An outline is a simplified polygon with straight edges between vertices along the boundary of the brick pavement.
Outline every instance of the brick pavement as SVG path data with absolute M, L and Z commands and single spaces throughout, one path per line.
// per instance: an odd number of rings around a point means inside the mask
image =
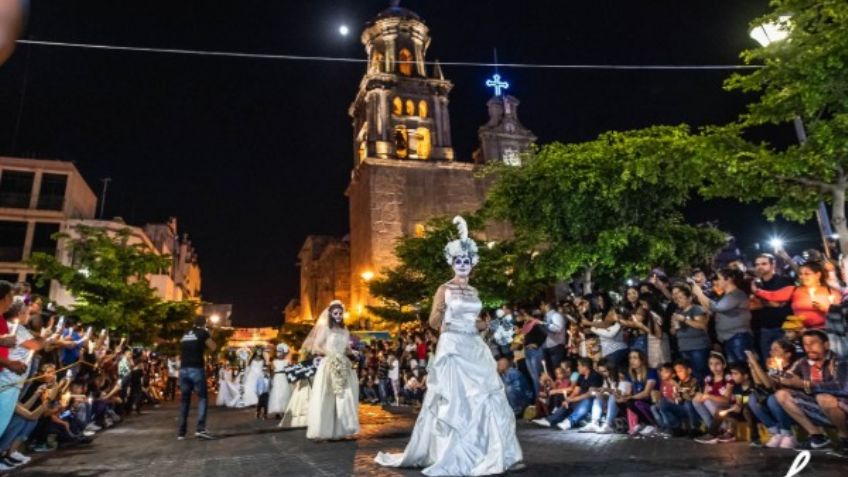
M 209 425 L 222 438 L 209 442 L 192 439 L 180 442 L 175 440 L 176 410 L 175 406 L 164 406 L 99 435 L 91 446 L 37 456 L 32 465 L 11 474 L 15 476 L 227 477 L 246 476 L 421 476 L 419 471 L 378 468 L 372 460 L 377 451 L 402 451 L 415 419 L 411 414 L 391 414 L 373 406 L 363 406 L 361 410 L 362 433 L 357 440 L 315 444 L 305 439 L 305 430 L 278 430 L 274 421 L 257 421 L 250 410 L 229 410 L 211 409 Z M 793 451 L 753 449 L 743 443 L 706 446 L 686 440 L 630 439 L 624 436 L 583 434 L 538 428 L 520 422 L 519 435 L 528 468 L 519 475 L 552 477 L 556 475 L 579 476 L 617 475 L 624 476 L 784 476 L 796 455 Z M 848 460 L 815 452 L 809 466 L 801 475 L 831 477 L 848 475 Z

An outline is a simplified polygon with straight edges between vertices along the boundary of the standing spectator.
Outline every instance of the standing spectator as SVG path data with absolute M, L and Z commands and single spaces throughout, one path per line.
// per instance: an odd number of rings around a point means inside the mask
M 787 317 L 792 313 L 791 307 L 786 303 L 765 300 L 755 296 L 752 302 L 757 308 L 752 307 L 752 319 L 759 329 L 758 351 L 761 358 L 762 365 L 769 355 L 772 343 L 784 337 L 782 326 Z M 777 273 L 775 265 L 775 257 L 767 252 L 757 256 L 754 261 L 755 272 L 758 278 L 753 289 L 758 289 L 766 291 L 774 291 L 795 285 L 790 279 Z
M 560 363 L 565 357 L 565 336 L 566 332 L 564 318 L 556 309 L 553 303 L 545 301 L 541 303 L 541 309 L 544 314 L 544 328 L 547 334 L 543 347 L 545 361 L 549 370 L 558 367 Z
M 769 301 L 781 303 L 790 302 L 794 314 L 804 318 L 804 327 L 808 329 L 820 329 L 825 326 L 827 313 L 831 304 L 842 303 L 842 293 L 837 289 L 831 288 L 828 284 L 826 272 L 821 264 L 815 261 L 808 261 L 799 267 L 799 278 L 801 286 L 796 287 L 792 285 L 784 287 L 774 291 L 767 291 L 755 285 L 752 289 L 756 297 Z
M 171 401 L 175 399 L 177 385 L 179 378 L 179 364 L 178 357 L 174 355 L 168 356 L 166 365 L 167 367 L 167 380 L 165 396 L 165 400 Z
M 693 303 L 693 296 L 690 286 L 683 284 L 677 284 L 672 289 L 672 295 L 677 307 L 677 312 L 672 315 L 671 322 L 671 333 L 676 336 L 678 349 L 682 358 L 686 359 L 692 367 L 693 372 L 698 381 L 702 382 L 709 372 L 708 363 L 711 342 L 708 332 L 709 320 L 704 311 L 700 306 Z
M 10 348 L 15 348 L 17 341 L 15 335 L 10 334 L 8 323 L 6 319 L 6 314 L 13 303 L 14 298 L 13 293 L 13 285 L 9 282 L 0 280 L 0 371 L 7 369 L 17 374 L 23 374 L 27 368 L 25 363 L 19 361 L 9 360 L 9 354 Z M 2 406 L 3 397 L 3 393 L 0 391 L 0 406 Z
M 776 392 L 776 398 L 785 411 L 802 427 L 809 433 L 810 439 L 799 446 L 800 449 L 822 449 L 832 444 L 823 431 L 822 426 L 835 426 L 841 442 L 842 453 L 848 454 L 848 391 L 848 360 L 839 359 L 830 352 L 828 336 L 820 330 L 807 330 L 801 335 L 806 359 L 799 359 L 784 376 L 776 378 L 780 385 L 784 387 Z
M 18 324 L 13 331 L 17 345 L 9 353 L 9 361 L 23 363 L 25 369 L 20 374 L 9 368 L 5 368 L 0 371 L 0 431 L 5 429 L 14 414 L 23 385 L 30 368 L 34 352 L 42 349 L 44 342 L 41 337 L 42 317 L 39 313 L 28 318 L 21 316 L 24 321 Z M 25 307 L 24 303 L 18 301 L 7 310 L 7 314 L 11 317 L 17 317 Z
M 620 320 L 630 321 L 630 312 L 622 307 L 618 309 L 610 309 L 602 321 L 584 322 L 584 324 L 592 325 L 590 331 L 600 339 L 601 353 L 603 358 L 618 367 L 625 367 L 628 354 L 628 349 L 627 345 L 624 341 L 624 334 Z
M 180 381 L 181 399 L 178 440 L 184 440 L 187 432 L 187 423 L 191 402 L 192 392 L 198 392 L 198 419 L 195 437 L 208 440 L 215 438 L 206 430 L 207 397 L 207 385 L 205 373 L 204 350 L 214 351 L 217 347 L 206 327 L 206 318 L 198 315 L 195 319 L 193 328 L 187 331 L 181 340 L 181 358 Z
M 743 272 L 736 269 L 724 268 L 717 275 L 716 282 L 724 293 L 718 300 L 710 300 L 699 287 L 692 288 L 693 294 L 705 309 L 715 314 L 715 327 L 718 339 L 722 343 L 728 363 L 747 361 L 745 350 L 753 350 L 753 339 L 750 326 L 751 316 L 748 296 L 744 290 L 745 286 Z
M 263 376 L 256 380 L 256 392 L 258 399 L 256 410 L 256 419 L 268 419 L 268 408 L 270 393 L 270 387 L 271 385 L 269 372 L 267 366 L 263 371 Z
M 385 353 L 381 350 L 377 356 L 378 362 L 377 371 L 378 389 L 380 400 L 383 405 L 389 405 L 389 365 Z M 417 361 L 415 366 L 417 368 Z M 410 363 L 410 368 L 412 367 Z
M 543 346 L 547 338 L 545 331 L 545 325 L 539 320 L 540 316 L 526 316 L 526 313 L 522 312 L 524 320 L 521 330 L 524 342 L 524 349 L 525 363 L 532 382 L 534 395 L 538 395 L 540 391 L 540 378 L 543 372 L 543 368 L 542 364 L 544 357 L 544 353 Z

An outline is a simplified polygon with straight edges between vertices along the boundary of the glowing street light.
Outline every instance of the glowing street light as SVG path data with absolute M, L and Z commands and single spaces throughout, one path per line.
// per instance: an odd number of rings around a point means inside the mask
M 218 325 L 221 319 L 221 316 L 217 313 L 210 316 L 210 320 L 213 325 Z
M 374 277 L 374 273 L 370 271 L 366 271 L 361 274 L 361 276 L 362 280 L 366 282 L 366 283 L 371 281 Z
M 348 35 L 350 31 L 348 26 L 343 24 L 344 25 L 339 26 L 339 28 L 338 30 L 340 35 L 345 36 L 347 36 Z
M 784 240 L 778 237 L 773 237 L 769 242 L 770 246 L 774 249 L 775 252 L 782 249 L 784 244 Z
M 761 46 L 766 47 L 773 43 L 785 40 L 789 35 L 789 21 L 792 15 L 780 15 L 777 22 L 765 23 L 755 27 L 749 32 L 750 37 L 759 43 Z

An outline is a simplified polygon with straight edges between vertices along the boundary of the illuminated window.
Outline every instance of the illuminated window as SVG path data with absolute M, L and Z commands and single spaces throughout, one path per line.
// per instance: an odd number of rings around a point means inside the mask
M 418 114 L 420 118 L 424 119 L 428 117 L 428 105 L 426 101 L 422 99 L 419 103 L 418 108 Z
M 429 129 L 421 127 L 416 130 L 417 154 L 418 158 L 424 160 L 429 158 L 432 149 L 431 142 L 431 138 L 430 134 Z
M 399 61 L 398 65 L 398 69 L 401 74 L 405 76 L 411 76 L 413 68 L 413 55 L 408 49 L 404 48 L 400 52 L 398 56 Z
M 392 114 L 398 116 L 402 115 L 403 111 L 403 102 L 400 97 L 396 97 L 393 99 L 392 106 Z
M 367 156 L 367 145 L 366 141 L 362 141 L 360 142 L 359 151 L 359 156 L 360 162 L 365 160 Z
M 413 101 L 408 99 L 405 103 L 405 107 L 406 113 L 407 115 L 412 116 L 415 114 L 415 105 Z
M 426 230 L 424 224 L 420 223 L 416 223 L 414 226 L 414 236 L 417 238 L 421 238 L 425 236 Z
M 395 127 L 395 144 L 396 154 L 398 158 L 406 158 L 408 154 L 408 132 L 405 126 L 401 125 Z

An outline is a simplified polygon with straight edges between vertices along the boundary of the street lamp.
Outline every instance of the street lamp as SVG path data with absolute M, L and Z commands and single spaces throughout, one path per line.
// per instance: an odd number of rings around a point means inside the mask
M 366 272 L 362 272 L 361 277 L 366 283 L 370 282 L 374 277 L 374 273 L 371 271 L 364 271 Z
M 217 326 L 219 323 L 221 319 L 221 316 L 217 313 L 210 316 L 210 320 L 213 325 L 213 326 Z
M 756 26 L 749 31 L 749 36 L 760 44 L 761 46 L 766 47 L 773 43 L 785 40 L 789 35 L 789 21 L 792 15 L 780 15 L 777 22 L 769 22 Z

